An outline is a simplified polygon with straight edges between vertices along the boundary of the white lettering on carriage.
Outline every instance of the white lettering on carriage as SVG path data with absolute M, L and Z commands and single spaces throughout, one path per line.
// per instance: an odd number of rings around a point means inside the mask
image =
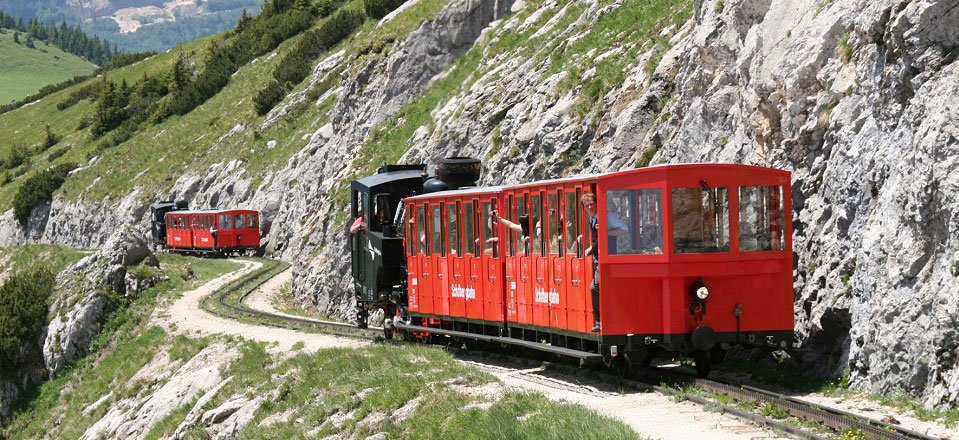
M 468 300 L 476 298 L 476 292 L 474 288 L 466 287 L 454 284 L 452 287 L 451 296 L 455 298 L 464 298 Z
M 555 291 L 547 291 L 541 288 L 537 287 L 534 291 L 535 296 L 534 300 L 538 303 L 547 304 L 559 304 L 560 300 L 559 292 Z

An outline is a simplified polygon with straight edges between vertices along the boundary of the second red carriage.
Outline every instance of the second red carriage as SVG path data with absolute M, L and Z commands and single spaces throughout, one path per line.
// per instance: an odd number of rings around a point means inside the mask
M 165 213 L 166 233 L 166 248 L 172 252 L 183 253 L 230 255 L 237 254 L 252 254 L 260 248 L 259 212 L 252 210 L 213 210 L 195 211 L 182 210 Z

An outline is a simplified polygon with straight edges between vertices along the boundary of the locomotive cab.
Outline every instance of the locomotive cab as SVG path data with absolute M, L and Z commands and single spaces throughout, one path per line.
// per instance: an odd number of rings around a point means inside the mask
M 404 286 L 406 275 L 406 266 L 404 255 L 402 222 L 395 220 L 402 217 L 402 198 L 422 191 L 426 165 L 392 165 L 381 167 L 377 174 L 351 182 L 351 215 L 354 222 L 362 222 L 362 226 L 351 235 L 351 265 L 357 308 L 357 319 L 360 327 L 365 327 L 368 312 L 375 308 L 382 308 L 389 317 L 395 312 L 394 308 L 405 304 Z

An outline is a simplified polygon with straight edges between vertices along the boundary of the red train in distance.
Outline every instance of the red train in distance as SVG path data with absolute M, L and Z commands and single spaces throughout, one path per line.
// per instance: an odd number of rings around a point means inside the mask
M 178 210 L 164 214 L 166 238 L 165 246 L 170 252 L 200 254 L 231 255 L 254 254 L 260 249 L 259 212 L 254 210 L 208 210 L 200 211 Z
M 700 374 L 707 374 L 711 363 L 721 360 L 728 346 L 739 343 L 785 348 L 794 341 L 790 172 L 768 168 L 728 164 L 669 165 L 505 186 L 443 191 L 403 198 L 403 235 L 406 258 L 406 299 L 397 294 L 386 310 L 395 310 L 398 318 L 387 324 L 412 334 L 432 333 L 502 344 L 513 344 L 590 360 L 648 362 L 654 356 L 671 352 L 694 357 Z M 590 247 L 590 228 L 580 199 L 587 191 L 597 196 L 601 330 L 595 333 L 590 288 L 595 260 L 584 252 Z M 516 232 L 491 218 L 494 210 L 502 217 L 522 226 L 525 233 Z

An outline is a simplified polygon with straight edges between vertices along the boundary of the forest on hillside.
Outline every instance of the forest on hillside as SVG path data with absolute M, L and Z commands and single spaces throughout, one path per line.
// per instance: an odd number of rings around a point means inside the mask
M 35 17 L 29 19 L 25 22 L 23 18 L 7 13 L 0 8 L 0 29 L 12 30 L 14 34 L 14 42 L 23 45 L 28 48 L 34 48 L 34 41 L 37 40 L 46 42 L 55 46 L 66 52 L 79 56 L 97 65 L 103 65 L 112 60 L 117 54 L 116 50 L 112 48 L 110 42 L 95 36 L 90 38 L 79 26 L 68 26 L 66 22 L 61 22 L 59 26 L 55 25 L 44 25 Z
M 99 3 L 94 7 L 86 8 L 68 5 L 63 0 L 0 0 L 0 9 L 15 17 L 21 17 L 25 20 L 35 19 L 43 25 L 65 22 L 69 25 L 81 27 L 86 33 L 111 42 L 115 48 L 125 52 L 161 51 L 182 43 L 230 29 L 234 26 L 245 10 L 252 15 L 258 14 L 262 5 L 262 0 L 193 0 L 197 12 L 188 14 L 181 9 L 171 9 L 172 16 L 147 14 L 134 16 L 142 25 L 134 32 L 122 33 L 119 25 L 111 16 L 119 10 L 126 8 L 141 8 L 149 6 L 163 8 L 168 0 L 113 0 Z

